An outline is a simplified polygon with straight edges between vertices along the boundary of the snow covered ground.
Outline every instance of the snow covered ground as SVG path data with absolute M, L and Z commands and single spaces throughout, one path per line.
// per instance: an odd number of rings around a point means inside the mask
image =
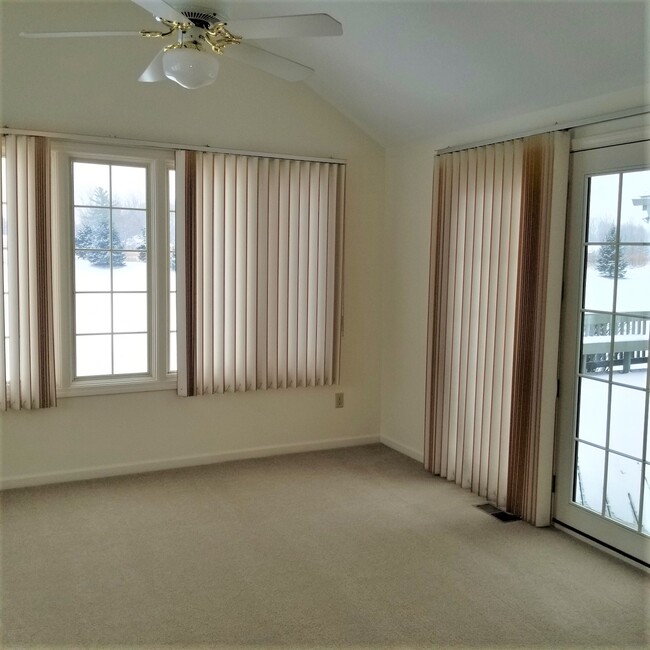
M 628 268 L 625 278 L 618 278 L 616 282 L 617 288 L 616 307 L 615 312 L 650 312 L 650 262 L 642 267 Z M 587 278 L 585 290 L 585 301 L 584 305 L 586 310 L 609 311 L 614 311 L 614 291 L 615 279 L 602 277 L 594 266 L 589 265 L 587 269 Z
M 75 313 L 77 356 L 77 376 L 82 377 L 110 374 L 146 373 L 148 369 L 148 326 L 147 263 L 136 258 L 138 254 L 127 253 L 127 260 L 124 266 L 114 268 L 93 266 L 87 260 L 75 259 Z M 170 328 L 175 331 L 175 303 L 170 308 Z M 170 287 L 175 290 L 175 271 L 170 273 Z M 175 366 L 175 350 L 172 350 L 172 362 Z

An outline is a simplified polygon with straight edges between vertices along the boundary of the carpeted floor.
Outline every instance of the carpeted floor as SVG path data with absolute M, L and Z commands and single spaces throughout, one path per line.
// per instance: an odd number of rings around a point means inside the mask
M 5 492 L 3 496 L 2 591 L 4 647 L 255 647 L 260 648 L 489 646 L 610 647 L 645 646 L 648 642 L 649 577 L 637 570 L 553 529 L 536 529 L 520 522 L 503 523 L 474 507 L 483 500 L 454 485 L 426 474 L 418 463 L 378 444 L 371 446 L 287 456 Z

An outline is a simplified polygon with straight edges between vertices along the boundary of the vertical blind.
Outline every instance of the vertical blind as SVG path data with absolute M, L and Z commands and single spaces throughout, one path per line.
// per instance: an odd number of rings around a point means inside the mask
M 555 289 L 549 292 L 547 277 L 551 211 L 545 209 L 552 205 L 562 213 L 562 195 L 566 198 L 567 170 L 562 178 L 555 172 L 563 167 L 557 156 L 568 159 L 568 136 L 546 134 L 443 155 L 437 158 L 434 192 L 427 370 L 425 464 L 427 470 L 455 482 L 532 521 L 540 521 L 536 511 L 523 512 L 515 485 L 527 485 L 543 476 L 550 481 L 550 472 L 536 472 L 542 437 L 539 430 L 541 404 L 548 406 L 548 396 L 541 397 L 542 382 L 523 382 L 524 374 L 542 376 L 543 348 L 544 337 L 560 323 L 547 323 L 544 310 L 532 309 L 529 299 L 535 293 L 535 305 L 545 305 L 548 299 L 558 300 Z M 544 164 L 536 164 L 540 150 L 544 151 Z M 549 438 L 548 419 L 544 419 L 545 439 Z M 530 345 L 541 346 L 542 350 L 529 354 Z M 538 262 L 531 265 L 530 255 L 536 250 Z M 545 446 L 545 463 L 553 463 Z M 535 333 L 532 338 L 524 334 L 532 329 Z
M 176 153 L 177 205 L 182 212 L 177 215 L 177 250 L 184 251 L 177 266 L 181 279 L 177 300 L 179 315 L 179 395 L 196 395 L 235 391 L 334 384 L 339 381 L 341 323 L 345 166 L 340 164 L 185 151 Z
M 550 525 L 553 450 L 561 301 L 562 271 L 562 257 L 555 255 L 555 251 L 563 251 L 564 241 L 570 141 L 569 133 L 555 133 L 528 138 L 525 142 L 522 173 L 521 234 L 519 245 L 519 265 L 513 365 L 512 412 L 510 427 L 511 450 L 509 459 L 507 508 L 525 520 L 538 525 Z
M 54 362 L 54 343 L 52 303 L 51 219 L 50 202 L 50 162 L 49 143 L 45 138 L 17 135 L 4 135 L 2 139 L 4 170 L 0 191 L 3 215 L 0 279 L 5 298 L 0 304 L 0 409 L 30 409 L 54 406 L 56 402 Z

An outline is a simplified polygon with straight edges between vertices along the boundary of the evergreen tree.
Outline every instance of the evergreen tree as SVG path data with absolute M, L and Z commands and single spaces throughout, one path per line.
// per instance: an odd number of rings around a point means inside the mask
M 91 248 L 93 243 L 93 228 L 88 223 L 83 221 L 76 230 L 75 239 L 76 256 L 80 259 L 87 259 L 89 251 L 87 249 Z
M 93 266 L 111 266 L 111 260 L 114 267 L 125 266 L 125 255 L 122 250 L 123 244 L 115 228 L 111 227 L 109 212 L 106 208 L 110 205 L 110 198 L 108 192 L 100 187 L 96 187 L 90 198 L 90 204 L 97 207 L 88 208 L 84 211 L 83 222 L 77 232 L 75 243 L 77 249 L 83 249 L 77 251 L 77 257 L 89 260 Z
M 608 232 L 605 239 L 606 243 L 600 246 L 596 262 L 596 267 L 602 277 L 613 278 L 616 276 L 620 278 L 624 278 L 628 265 L 626 258 L 626 249 L 619 246 L 618 273 L 616 266 L 616 257 L 617 253 L 616 238 L 616 229 L 613 225 Z
M 139 251 L 138 256 L 138 260 L 144 262 L 148 261 L 147 260 L 146 233 L 146 230 L 143 228 L 139 237 L 140 242 L 135 249 Z

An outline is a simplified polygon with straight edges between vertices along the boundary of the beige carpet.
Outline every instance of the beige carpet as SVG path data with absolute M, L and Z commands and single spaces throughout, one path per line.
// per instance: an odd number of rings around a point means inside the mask
M 483 500 L 454 485 L 426 474 L 418 463 L 380 445 L 280 457 L 6 492 L 3 497 L 2 592 L 4 647 L 259 647 L 404 647 L 460 646 L 641 647 L 648 642 L 648 577 L 637 570 L 553 529 L 536 529 L 520 522 L 503 523 L 473 507 Z

